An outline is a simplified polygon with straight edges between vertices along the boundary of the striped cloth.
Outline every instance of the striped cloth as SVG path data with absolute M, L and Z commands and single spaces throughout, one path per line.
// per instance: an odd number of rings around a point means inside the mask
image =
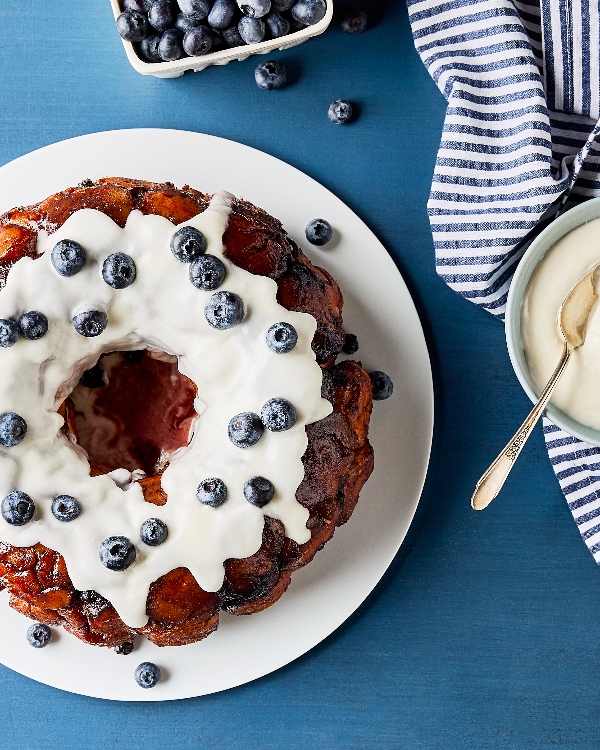
M 600 0 L 406 0 L 416 49 L 448 104 L 428 205 L 438 275 L 458 293 L 503 319 L 511 277 L 535 229 L 552 219 L 565 204 L 600 195 Z M 600 450 L 573 437 L 544 418 L 544 431 L 549 457 L 580 532 L 596 561 L 600 564 Z

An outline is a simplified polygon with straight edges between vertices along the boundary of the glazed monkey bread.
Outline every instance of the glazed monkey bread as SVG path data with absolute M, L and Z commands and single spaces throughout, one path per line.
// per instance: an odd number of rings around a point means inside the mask
M 284 501 L 259 504 L 254 496 L 246 495 L 262 537 L 242 555 L 217 560 L 223 583 L 208 585 L 174 554 L 167 558 L 177 562 L 149 583 L 143 622 L 123 615 L 124 608 L 106 590 L 79 590 L 71 581 L 79 579 L 59 541 L 54 548 L 26 536 L 27 544 L 14 544 L 16 528 L 0 519 L 0 586 L 8 590 L 11 606 L 28 617 L 52 626 L 60 625 L 87 643 L 115 648 L 141 634 L 159 646 L 185 645 L 202 639 L 217 628 L 220 609 L 235 614 L 253 614 L 275 603 L 287 589 L 293 572 L 306 565 L 353 512 L 360 491 L 373 469 L 373 451 L 367 437 L 372 404 L 372 384 L 358 361 L 336 361 L 346 337 L 342 325 L 342 295 L 335 280 L 326 271 L 311 264 L 274 217 L 242 199 L 204 195 L 190 188 L 121 178 L 104 178 L 62 191 L 33 206 L 14 209 L 0 217 L 0 317 L 18 317 L 28 310 L 3 311 L 2 299 L 20 270 L 6 278 L 19 259 L 32 258 L 20 267 L 40 268 L 65 223 L 83 216 L 110 232 L 153 229 L 175 233 L 174 225 L 198 222 L 209 239 L 208 253 L 213 253 L 209 231 L 201 221 L 228 208 L 219 236 L 224 264 L 229 270 L 222 288 L 242 269 L 244 289 L 273 280 L 273 304 L 312 333 L 299 367 L 322 381 L 321 395 L 316 394 L 312 413 L 304 403 L 294 403 L 299 416 L 295 431 L 273 426 L 268 438 L 283 440 L 295 433 L 302 468 L 286 515 L 278 509 Z M 60 441 L 80 461 L 85 456 L 87 481 L 112 483 L 127 505 L 137 492 L 148 516 L 157 516 L 181 502 L 168 484 L 169 468 L 184 460 L 196 437 L 197 425 L 211 418 L 211 405 L 202 413 L 203 382 L 187 377 L 173 356 L 145 339 L 136 347 L 129 338 L 127 345 L 101 349 L 76 361 L 71 378 L 57 388 L 54 413 Z M 103 569 L 95 546 L 94 561 L 112 581 L 141 569 L 162 547 L 148 547 L 134 538 L 130 552 L 139 559 L 126 571 Z M 56 524 L 63 542 L 86 517 L 85 498 L 81 496 L 82 516 L 71 523 Z M 207 315 L 207 331 L 235 348 L 243 345 L 228 331 L 217 332 Z M 131 289 L 144 289 L 146 267 L 136 259 Z M 212 518 L 234 504 L 230 498 L 219 507 L 201 507 Z M 17 448 L 0 446 L 0 459 L 11 461 Z M 292 511 L 302 533 L 287 534 Z M 98 334 L 89 330 L 80 337 L 82 348 Z M 23 340 L 13 348 L 35 347 L 43 342 Z M 51 501 L 33 497 L 37 513 Z M 291 362 L 291 355 L 278 353 L 273 362 Z M 242 444 L 237 455 L 249 455 L 254 449 Z M 23 487 L 5 484 L 8 491 L 15 496 Z M 249 302 L 249 323 L 259 315 Z M 36 437 L 32 426 L 22 445 Z M 119 289 L 104 276 L 107 290 Z M 96 273 L 95 284 L 102 287 L 102 278 Z M 256 301 L 265 298 L 261 286 Z M 309 412 L 319 417 L 308 422 Z M 1 357 L 13 349 L 0 349 Z M 166 273 L 161 283 L 170 283 Z

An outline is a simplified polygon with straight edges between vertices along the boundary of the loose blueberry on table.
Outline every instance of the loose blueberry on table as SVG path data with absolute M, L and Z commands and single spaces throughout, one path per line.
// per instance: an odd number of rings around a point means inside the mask
M 329 222 L 323 219 L 319 218 L 313 220 L 306 226 L 305 233 L 307 240 L 312 244 L 318 246 L 323 246 L 331 240 L 333 235 L 333 231 Z
M 364 32 L 367 28 L 368 22 L 367 14 L 363 10 L 355 9 L 348 9 L 345 13 L 342 23 L 342 29 L 347 33 L 352 35 Z
M 343 100 L 336 100 L 330 104 L 328 111 L 328 119 L 334 124 L 346 124 L 352 119 L 353 113 L 353 109 L 350 102 Z
M 27 640 L 30 645 L 35 648 L 43 648 L 51 642 L 52 638 L 52 632 L 48 625 L 37 622 L 28 627 L 26 635 Z
M 259 63 L 255 70 L 255 79 L 259 88 L 266 90 L 276 90 L 281 88 L 285 85 L 287 78 L 286 70 L 282 63 L 272 60 Z

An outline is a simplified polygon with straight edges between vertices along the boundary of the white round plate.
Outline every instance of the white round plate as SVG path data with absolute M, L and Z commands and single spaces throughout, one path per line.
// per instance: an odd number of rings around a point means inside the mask
M 31 621 L 9 609 L 7 592 L 0 594 L 0 663 L 41 682 L 80 694 L 116 700 L 165 700 L 201 696 L 243 684 L 267 674 L 297 659 L 337 629 L 360 605 L 380 580 L 402 543 L 416 510 L 428 466 L 433 424 L 433 391 L 429 358 L 420 322 L 406 285 L 389 255 L 367 226 L 338 198 L 305 174 L 264 153 L 225 139 L 191 132 L 153 129 L 100 132 L 60 142 L 26 155 L 0 168 L 0 213 L 15 206 L 31 204 L 84 179 L 118 176 L 191 185 L 207 194 L 222 188 L 254 203 L 280 219 L 288 232 L 312 260 L 328 269 L 338 281 L 345 297 L 344 327 L 359 336 L 359 355 L 366 370 L 381 369 L 392 376 L 396 389 L 390 400 L 374 403 L 370 435 L 375 452 L 375 471 L 363 490 L 354 515 L 307 567 L 295 573 L 287 593 L 272 607 L 251 617 L 222 614 L 219 630 L 202 642 L 182 647 L 159 648 L 144 639 L 130 656 L 119 656 L 112 650 L 87 645 L 60 629 L 54 629 L 55 639 L 46 649 L 33 649 L 26 643 L 25 632 Z M 334 226 L 335 237 L 326 249 L 313 248 L 305 239 L 304 228 L 310 219 L 324 217 Z M 139 689 L 132 676 L 136 664 L 148 660 L 160 665 L 164 679 L 152 690 Z

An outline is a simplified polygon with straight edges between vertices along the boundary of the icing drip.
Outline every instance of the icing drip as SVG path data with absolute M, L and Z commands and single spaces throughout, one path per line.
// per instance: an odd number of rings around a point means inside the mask
M 28 433 L 21 445 L 0 449 L 0 499 L 15 489 L 28 493 L 36 503 L 35 519 L 22 527 L 11 526 L 0 518 L 0 540 L 20 547 L 41 543 L 63 554 L 75 588 L 94 590 L 109 600 L 127 625 L 141 628 L 147 621 L 145 606 L 150 583 L 176 567 L 187 567 L 205 591 L 218 591 L 223 581 L 223 561 L 253 555 L 261 545 L 265 514 L 281 520 L 288 536 L 300 544 L 309 540 L 308 513 L 294 498 L 304 474 L 301 458 L 307 446 L 305 426 L 329 415 L 332 406 L 320 396 L 322 375 L 310 345 L 317 325 L 312 315 L 284 310 L 276 301 L 277 286 L 273 280 L 250 274 L 224 259 L 222 239 L 230 209 L 230 195 L 218 192 L 205 212 L 184 223 L 204 232 L 208 253 L 220 257 L 228 271 L 220 290 L 234 292 L 244 300 L 246 316 L 241 325 L 222 331 L 209 326 L 203 310 L 212 293 L 196 289 L 188 280 L 189 266 L 175 259 L 168 246 L 175 226 L 163 217 L 132 212 L 123 229 L 99 211 L 84 209 L 74 213 L 51 237 L 41 232 L 38 239 L 38 258 L 22 258 L 11 268 L 5 288 L 0 291 L 0 317 L 17 319 L 24 311 L 39 310 L 49 318 L 49 331 L 40 341 L 19 340 L 13 347 L 0 350 L 0 413 L 15 411 L 27 421 Z M 201 397 L 194 403 L 197 414 L 189 446 L 175 451 L 161 479 L 169 500 L 161 508 L 144 502 L 141 489 L 124 467 L 103 476 L 90 477 L 86 454 L 62 434 L 63 419 L 56 411 L 83 374 L 105 352 L 145 348 L 176 355 L 179 371 L 195 384 Z M 257 412 L 272 397 L 286 398 L 297 408 L 297 422 L 288 432 L 268 432 L 252 448 L 238 449 L 228 439 L 227 426 L 232 416 L 245 411 Z M 60 277 L 51 264 L 50 251 L 60 239 L 72 239 L 85 247 L 88 260 L 83 270 L 71 278 Z M 110 571 L 99 562 L 99 544 L 109 536 L 127 536 L 137 548 L 136 562 L 125 571 Z M 102 262 L 113 252 L 125 252 L 135 260 L 138 280 L 126 289 L 114 290 L 101 279 Z M 285 355 L 275 353 L 264 343 L 267 330 L 280 320 L 294 325 L 300 338 L 296 347 Z M 108 314 L 108 327 L 98 338 L 85 338 L 76 333 L 71 322 L 74 315 L 94 308 Z M 262 509 L 247 502 L 242 491 L 246 481 L 257 474 L 268 478 L 276 488 L 273 500 Z M 220 477 L 228 487 L 228 499 L 216 509 L 196 500 L 197 485 L 207 477 Z M 83 510 L 77 519 L 65 524 L 51 516 L 51 501 L 60 494 L 76 496 Z M 161 546 L 150 547 L 139 541 L 140 527 L 148 517 L 157 517 L 168 525 L 169 537 Z

